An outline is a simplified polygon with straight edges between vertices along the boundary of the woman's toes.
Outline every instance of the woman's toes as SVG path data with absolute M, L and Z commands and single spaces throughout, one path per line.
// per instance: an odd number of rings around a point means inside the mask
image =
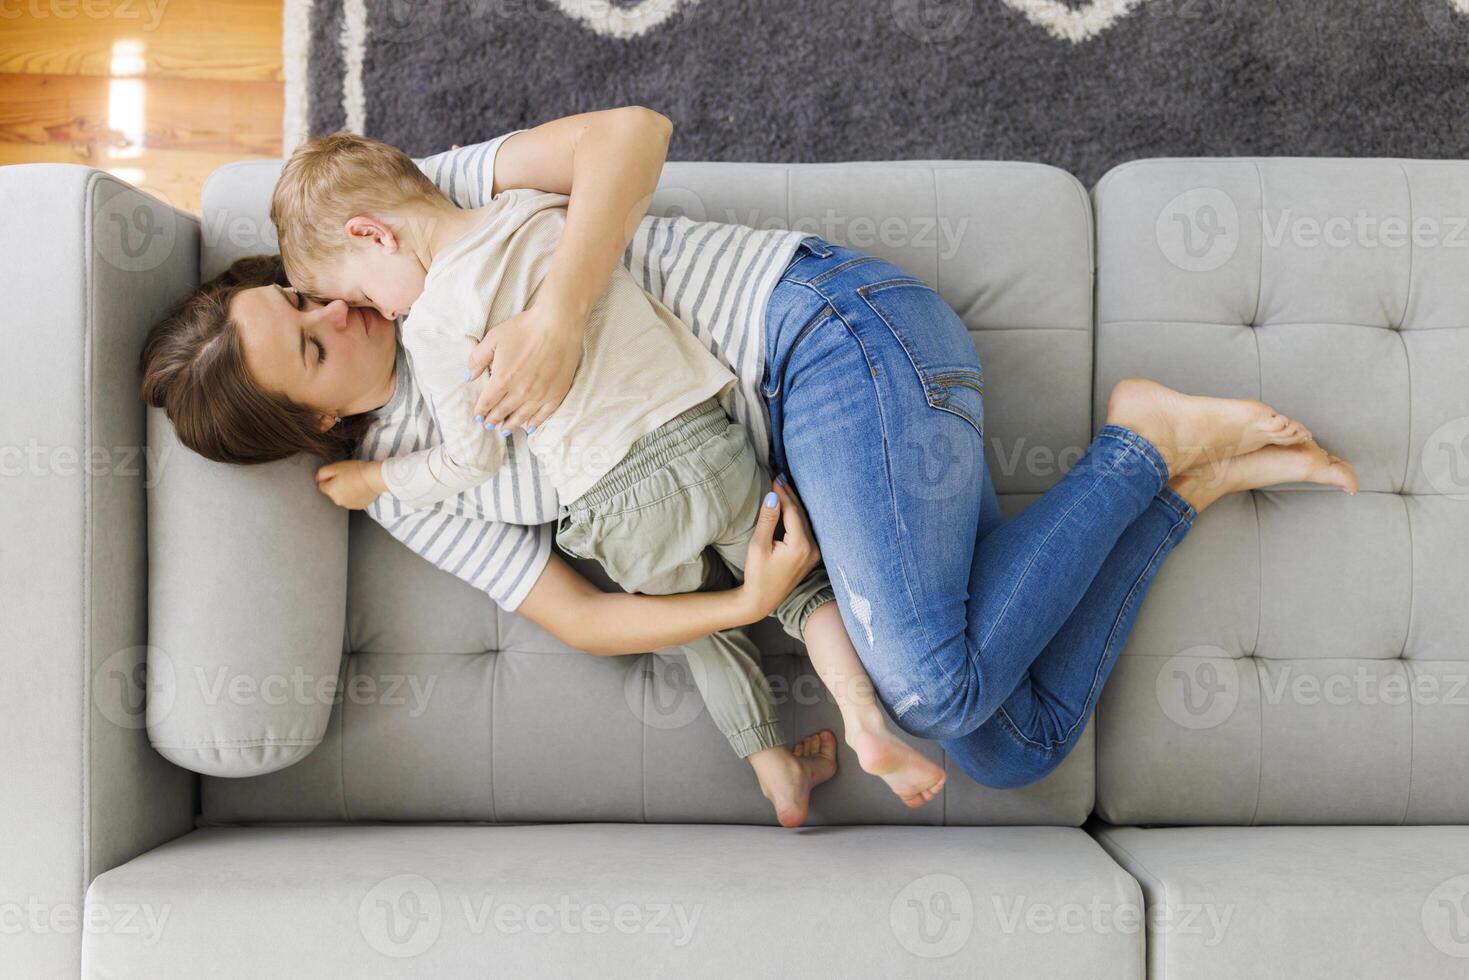
M 1309 442 L 1305 451 L 1316 457 L 1307 479 L 1311 482 L 1337 486 L 1349 494 L 1355 494 L 1359 488 L 1357 475 L 1353 466 L 1345 460 L 1327 452 L 1315 442 Z
M 1308 442 L 1310 438 L 1309 431 L 1298 421 L 1275 412 L 1262 428 L 1266 444 L 1284 445 L 1288 446 Z
M 1348 462 L 1334 457 L 1330 457 L 1329 470 L 1335 479 L 1330 482 L 1334 482 L 1351 495 L 1355 495 L 1359 489 L 1359 481 L 1354 469 Z

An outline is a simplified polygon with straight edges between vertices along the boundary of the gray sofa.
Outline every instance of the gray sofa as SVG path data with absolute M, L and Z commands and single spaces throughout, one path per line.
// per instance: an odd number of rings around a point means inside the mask
M 1145 374 L 1189 391 L 1265 398 L 1358 467 L 1363 492 L 1354 497 L 1298 486 L 1232 497 L 1208 512 L 1165 564 L 1081 746 L 1048 780 L 1016 791 L 982 789 L 955 770 L 939 802 L 909 812 L 843 754 L 838 780 L 818 793 L 807 829 L 783 831 L 703 712 L 675 651 L 623 658 L 583 657 L 408 551 L 366 517 L 335 510 L 314 488 L 308 459 L 244 471 L 210 464 L 178 446 L 167 420 L 139 402 L 134 371 L 143 334 L 172 303 L 235 257 L 275 247 L 264 212 L 278 163 L 229 165 L 209 182 L 202 225 L 95 171 L 55 165 L 0 169 L 0 206 L 9 219 L 0 491 L 4 765 L 0 850 L 0 963 L 25 977 L 711 975 L 1114 977 L 1368 976 L 1461 977 L 1469 973 L 1469 231 L 1469 164 L 1374 160 L 1157 160 L 1123 165 L 1089 193 L 1067 173 L 1032 164 L 947 162 L 821 165 L 669 164 L 655 206 L 719 220 L 798 225 L 897 262 L 935 285 L 968 324 L 986 369 L 989 461 L 1006 508 L 1019 510 L 1056 480 L 1098 428 L 1111 383 Z M 798 649 L 769 622 L 757 630 L 790 734 L 838 721 Z

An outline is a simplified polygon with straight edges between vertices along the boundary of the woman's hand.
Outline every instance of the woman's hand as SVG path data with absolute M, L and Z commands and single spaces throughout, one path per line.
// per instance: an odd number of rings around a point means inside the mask
M 777 480 L 772 484 L 777 506 L 761 506 L 755 530 L 748 547 L 744 583 L 735 590 L 740 596 L 751 624 L 772 614 L 776 608 L 820 561 L 820 553 L 804 511 L 793 490 Z M 785 535 L 777 541 L 774 534 L 778 520 L 784 523 Z
M 344 460 L 322 466 L 316 473 L 317 487 L 338 506 L 349 509 L 363 509 L 387 489 L 381 478 L 381 461 Z
M 490 381 L 477 400 L 474 413 L 501 430 L 537 427 L 559 407 L 571 385 L 583 353 L 584 319 L 562 311 L 552 303 L 541 302 L 490 328 L 470 356 L 468 381 L 479 376 L 482 371 L 490 371 Z

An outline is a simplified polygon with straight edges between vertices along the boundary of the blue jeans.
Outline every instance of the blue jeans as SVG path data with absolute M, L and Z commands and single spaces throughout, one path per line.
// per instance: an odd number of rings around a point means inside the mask
M 1025 786 L 1055 769 L 1079 740 L 1154 574 L 1197 516 L 1192 506 L 1167 486 L 1167 465 L 1155 446 L 1128 428 L 1105 424 L 1077 463 L 1049 491 L 1012 519 L 1004 520 L 984 457 L 982 368 L 963 322 L 932 288 L 889 262 L 808 237 L 775 288 L 766 315 L 765 393 L 772 421 L 772 469 L 789 477 L 810 515 L 843 620 L 884 705 L 899 727 L 916 736 L 933 739 L 977 782 L 994 787 Z

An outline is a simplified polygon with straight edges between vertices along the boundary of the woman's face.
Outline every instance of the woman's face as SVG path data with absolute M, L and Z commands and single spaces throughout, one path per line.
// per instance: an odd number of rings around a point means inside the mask
M 240 330 L 247 368 L 258 385 L 322 413 L 322 429 L 330 428 L 334 417 L 374 410 L 386 404 L 393 394 L 396 341 L 394 324 L 370 308 L 350 308 L 338 299 L 322 306 L 293 291 L 272 285 L 240 291 L 231 301 L 230 317 Z

